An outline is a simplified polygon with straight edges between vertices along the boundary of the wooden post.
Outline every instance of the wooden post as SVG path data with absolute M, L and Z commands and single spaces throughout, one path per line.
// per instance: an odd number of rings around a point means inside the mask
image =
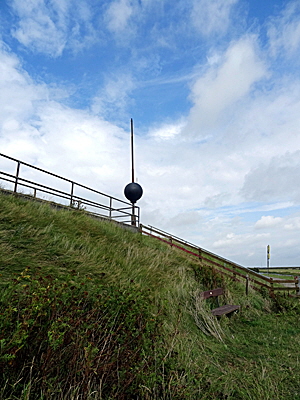
M 247 273 L 246 278 L 246 294 L 248 297 L 249 289 L 249 276 Z
M 270 245 L 268 245 L 267 248 L 267 269 L 269 275 L 270 258 Z
M 299 278 L 297 275 L 295 278 L 295 280 L 296 294 L 299 295 L 300 295 L 300 291 Z
M 273 282 L 273 278 L 270 278 L 270 284 L 271 286 L 270 291 L 272 296 L 274 294 L 274 290 L 273 287 L 274 289 Z

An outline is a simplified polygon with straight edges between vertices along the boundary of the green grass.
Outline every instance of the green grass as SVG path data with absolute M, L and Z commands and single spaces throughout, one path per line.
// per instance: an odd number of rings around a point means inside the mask
M 46 205 L 30 202 L 11 196 L 0 195 L 0 272 L 1 276 L 0 307 L 0 400 L 85 399 L 256 399 L 300 399 L 300 382 L 298 378 L 300 334 L 299 321 L 299 300 L 285 297 L 269 298 L 267 294 L 251 290 L 246 297 L 244 285 L 226 279 L 212 268 L 191 259 L 178 251 L 156 240 L 121 228 L 115 224 L 90 218 L 82 211 L 55 210 Z M 210 312 L 211 301 L 203 301 L 199 295 L 202 291 L 222 286 L 227 290 L 223 303 L 241 304 L 241 312 L 229 318 L 216 319 Z
M 266 275 L 266 276 L 271 278 L 276 279 L 291 280 L 295 278 L 291 275 L 280 273 L 281 274 L 271 273 L 269 274 Z
M 267 269 L 263 269 L 255 268 L 256 271 L 266 275 L 271 274 L 269 275 L 275 274 L 275 276 L 278 275 L 296 276 L 300 276 L 300 271 L 299 269 L 287 268 L 278 269 L 274 269 L 270 267 L 269 270 L 269 272 Z

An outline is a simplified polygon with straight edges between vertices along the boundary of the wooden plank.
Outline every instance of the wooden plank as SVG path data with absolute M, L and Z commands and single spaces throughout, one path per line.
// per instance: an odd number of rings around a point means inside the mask
M 211 311 L 214 316 L 220 316 L 231 313 L 240 309 L 240 306 L 238 305 L 226 305 L 222 306 L 212 310 Z
M 223 288 L 216 288 L 218 289 L 214 289 L 207 291 L 202 292 L 200 296 L 205 299 L 207 299 L 211 297 L 214 297 L 225 294 Z

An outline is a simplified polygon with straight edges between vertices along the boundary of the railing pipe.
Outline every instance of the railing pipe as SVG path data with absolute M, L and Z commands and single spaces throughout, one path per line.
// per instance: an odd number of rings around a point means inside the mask
M 17 163 L 17 170 L 15 175 L 0 171 L 0 179 L 2 179 L 13 184 L 13 192 L 16 193 L 19 186 L 24 186 L 25 188 L 29 188 L 33 190 L 33 197 L 37 196 L 37 188 L 40 192 L 56 196 L 60 198 L 66 199 L 70 202 L 70 206 L 73 204 L 74 200 L 78 201 L 87 206 L 92 208 L 101 209 L 106 211 L 105 215 L 94 212 L 86 211 L 91 214 L 115 220 L 125 217 L 131 217 L 132 204 L 129 203 L 91 188 L 68 179 L 21 161 L 9 156 L 0 153 L 0 157 L 2 157 L 13 161 Z M 21 178 L 20 171 L 22 165 L 38 171 L 50 176 L 60 179 L 62 181 L 71 183 L 71 191 L 68 193 L 48 186 Z M 91 200 L 74 195 L 75 189 L 75 185 L 90 192 L 104 197 L 104 199 L 109 199 L 109 205 L 101 204 Z M 136 206 L 135 209 L 136 211 L 134 217 L 138 225 L 139 224 L 140 218 L 140 208 Z M 123 207 L 118 208 L 112 208 L 115 200 L 117 204 Z M 117 215 L 113 215 L 114 211 Z
M 57 178 L 65 181 L 68 182 L 72 183 L 72 180 L 68 179 L 40 168 L 29 164 L 25 162 L 21 161 L 9 156 L 0 153 L 0 157 L 3 157 L 11 160 L 39 171 Z M 94 193 L 102 195 L 109 198 L 110 197 L 115 200 L 124 204 L 130 204 L 120 199 L 118 199 L 112 196 L 110 196 L 104 193 L 91 188 L 81 184 L 74 182 L 74 185 L 76 185 L 84 189 L 86 189 Z

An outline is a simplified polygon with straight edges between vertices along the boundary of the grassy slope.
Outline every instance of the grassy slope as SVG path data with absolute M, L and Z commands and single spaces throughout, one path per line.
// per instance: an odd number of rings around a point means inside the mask
M 300 337 L 298 300 L 283 299 L 275 303 L 252 291 L 247 298 L 241 285 L 233 282 L 224 281 L 222 277 L 172 249 L 149 238 L 126 231 L 113 224 L 91 219 L 82 212 L 55 211 L 47 206 L 0 195 L 0 271 L 2 280 L 1 305 L 2 326 L 6 333 L 0 337 L 2 345 L 2 359 L 0 367 L 7 372 L 1 384 L 0 399 L 35 399 L 50 398 L 49 390 L 56 388 L 55 399 L 91 398 L 148 399 L 300 399 L 300 382 L 297 375 Z M 226 287 L 227 302 L 243 305 L 241 313 L 229 319 L 223 318 L 219 321 L 211 317 L 207 305 L 199 300 L 198 292 L 221 285 Z M 51 363 L 51 357 L 58 357 L 71 342 L 66 342 L 68 334 L 79 337 L 76 354 L 80 383 L 85 378 L 88 385 L 79 387 L 76 376 L 66 375 L 65 381 L 70 378 L 70 387 L 63 386 L 59 374 L 67 373 L 66 360 L 59 358 L 57 369 Z M 111 356 L 106 365 L 117 365 L 108 376 L 99 366 L 101 349 L 104 339 L 99 340 L 87 357 L 86 350 L 108 327 L 124 336 L 122 349 L 128 345 L 128 352 L 121 354 L 120 345 L 109 336 Z M 47 315 L 44 295 L 37 301 L 37 293 L 47 290 L 47 296 L 62 304 L 61 310 Z M 28 371 L 33 371 L 36 363 L 40 367 L 46 365 L 45 353 L 48 357 L 49 368 L 42 376 L 32 377 Z M 91 319 L 102 306 L 106 313 L 97 314 L 98 331 L 93 332 L 93 323 L 88 326 L 87 311 Z M 30 339 L 42 343 L 29 358 Z M 16 288 L 9 292 L 5 288 L 16 278 Z M 80 313 L 84 307 L 91 307 L 79 317 L 74 317 L 74 312 Z M 32 314 L 25 322 L 22 307 Z M 128 373 L 137 364 L 141 366 L 137 372 Z M 71 315 L 67 303 L 75 304 Z M 14 317 L 12 309 L 18 308 L 18 318 Z M 104 388 L 96 393 L 99 381 Z M 34 315 L 37 306 L 44 311 Z M 126 358 L 127 363 L 120 367 L 121 361 Z M 12 374 L 24 372 L 24 377 Z M 20 380 L 17 386 L 11 379 Z M 94 338 L 84 343 L 85 337 Z M 120 331 L 124 318 L 125 328 Z M 18 371 L 21 360 L 23 370 Z M 17 302 L 14 308 L 7 305 Z M 131 321 L 126 319 L 126 315 L 132 316 Z M 45 331 L 43 337 L 37 330 Z M 86 299 L 83 307 L 82 296 Z M 29 298 L 34 300 L 27 304 Z M 283 312 L 285 306 L 289 309 Z

